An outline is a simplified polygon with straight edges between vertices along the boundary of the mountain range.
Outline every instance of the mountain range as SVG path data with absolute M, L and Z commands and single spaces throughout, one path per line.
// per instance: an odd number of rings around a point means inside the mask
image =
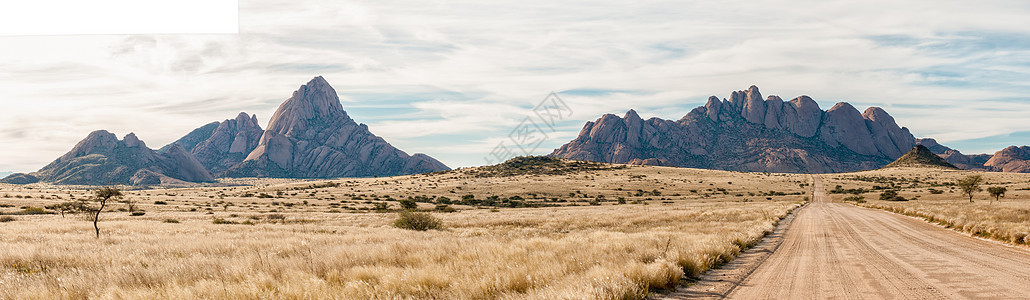
M 824 112 L 809 96 L 800 96 L 786 102 L 777 96 L 762 97 L 757 86 L 732 92 L 727 100 L 712 96 L 705 105 L 694 109 L 677 121 L 654 118 L 644 120 L 632 109 L 622 117 L 607 113 L 595 121 L 586 123 L 576 138 L 552 152 L 550 156 L 571 159 L 603 162 L 701 168 L 740 171 L 806 173 L 847 172 L 880 168 L 894 161 L 919 143 L 958 167 L 991 171 L 1030 172 L 1030 147 L 1011 147 L 992 155 L 965 156 L 930 139 L 916 139 L 908 129 L 900 126 L 883 108 L 871 107 L 861 112 L 847 102 L 839 102 Z
M 776 95 L 763 98 L 757 86 L 734 92 L 724 100 L 712 95 L 705 105 L 694 109 L 678 120 L 642 119 L 632 108 L 621 117 L 609 113 L 585 125 L 575 139 L 553 151 L 549 156 L 578 160 L 626 164 L 654 165 L 742 171 L 802 173 L 846 172 L 881 168 L 888 165 L 929 163 L 945 167 L 949 164 L 963 169 L 1008 172 L 1030 172 L 1030 146 L 1009 147 L 994 154 L 966 155 L 938 143 L 933 138 L 915 138 L 907 128 L 899 126 L 891 115 L 879 107 L 870 107 L 861 112 L 849 103 L 841 101 L 825 111 L 810 97 L 802 95 L 786 102 Z M 242 112 L 232 119 L 205 124 L 159 150 L 153 150 L 131 132 L 120 140 L 114 134 L 103 130 L 94 131 L 64 155 L 36 172 L 12 174 L 2 179 L 0 183 L 24 184 L 38 182 L 84 185 L 128 184 L 137 185 L 179 185 L 191 182 L 211 182 L 220 177 L 324 178 L 404 175 L 449 170 L 443 163 L 425 154 L 408 155 L 372 133 L 366 125 L 355 122 L 344 110 L 336 90 L 320 75 L 301 86 L 273 113 L 266 129 L 262 129 L 256 116 Z M 928 155 L 944 159 L 939 162 Z
M 304 84 L 280 105 L 271 119 L 267 131 L 261 128 L 255 115 L 240 113 L 236 118 L 206 124 L 192 131 L 176 141 L 158 150 L 153 150 L 131 133 L 120 140 L 112 133 L 102 130 L 94 131 L 64 155 L 36 172 L 13 174 L 1 179 L 0 183 L 25 184 L 39 182 L 78 185 L 103 185 L 118 184 L 141 185 L 176 185 L 191 182 L 212 182 L 218 177 L 334 178 L 343 177 L 392 176 L 450 170 L 447 166 L 430 156 L 418 153 L 410 155 L 394 147 L 383 139 L 371 133 L 367 125 L 357 123 L 346 114 L 336 92 L 325 79 L 319 76 Z

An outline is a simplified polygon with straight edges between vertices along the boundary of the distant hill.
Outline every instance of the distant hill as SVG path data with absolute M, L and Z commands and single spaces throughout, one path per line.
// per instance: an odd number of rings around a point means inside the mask
M 933 168 L 956 169 L 960 169 L 932 152 L 926 147 L 922 145 L 917 145 L 909 151 L 893 162 L 883 168 L 906 167 L 926 167 Z
M 131 132 L 120 141 L 113 133 L 102 130 L 98 130 L 91 133 L 68 152 L 40 170 L 29 174 L 14 174 L 3 179 L 3 183 L 25 184 L 34 183 L 39 181 L 58 184 L 81 185 L 109 185 L 116 184 L 139 185 L 179 184 L 187 182 L 209 182 L 214 180 L 210 173 L 188 152 L 181 146 L 175 145 L 162 154 L 149 148 Z
M 1030 173 L 1030 146 L 1011 146 L 991 154 L 975 154 L 967 155 L 955 150 L 939 144 L 937 141 L 931 138 L 917 139 L 917 144 L 924 145 L 932 152 L 943 158 L 952 164 L 962 169 L 971 170 L 999 172 Z

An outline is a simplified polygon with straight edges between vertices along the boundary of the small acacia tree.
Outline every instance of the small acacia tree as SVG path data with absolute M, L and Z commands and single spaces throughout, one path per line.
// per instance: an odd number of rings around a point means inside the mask
M 119 189 L 110 187 L 105 187 L 94 191 L 93 200 L 98 206 L 94 208 L 91 208 L 92 218 L 96 234 L 96 238 L 99 238 L 100 232 L 98 225 L 99 217 L 109 200 L 116 199 L 122 197 L 123 195 Z
M 59 211 L 63 219 L 66 213 L 77 213 L 85 211 L 85 204 L 80 201 L 68 201 L 57 204 L 46 207 L 49 209 Z
M 981 185 L 984 181 L 981 175 L 969 175 L 964 178 L 960 179 L 956 184 L 961 189 L 962 193 L 968 196 L 969 202 L 972 203 L 973 195 L 977 192 L 982 191 Z
M 987 190 L 994 199 L 1000 201 L 1000 198 L 1004 196 L 1007 191 L 1006 187 L 1002 187 L 998 186 L 999 187 L 989 187 Z

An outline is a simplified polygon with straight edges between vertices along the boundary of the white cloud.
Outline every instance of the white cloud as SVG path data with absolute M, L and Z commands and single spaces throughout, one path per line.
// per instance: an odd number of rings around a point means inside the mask
M 0 37 L 0 96 L 0 158 L 0 170 L 32 171 L 54 159 L 93 129 L 107 129 L 121 135 L 132 131 L 156 148 L 206 123 L 233 117 L 240 111 L 257 114 L 263 122 L 294 89 L 316 75 L 323 75 L 338 89 L 351 116 L 408 153 L 426 152 L 453 166 L 479 165 L 496 140 L 503 137 L 550 91 L 572 91 L 562 96 L 576 112 L 554 139 L 574 137 L 583 121 L 634 108 L 644 117 L 678 119 L 712 95 L 721 97 L 754 84 L 787 100 L 802 94 L 812 95 L 825 110 L 838 101 L 884 107 L 917 135 L 936 137 L 943 142 L 1024 131 L 1030 63 L 1025 54 L 1030 46 L 1029 5 L 1021 1 L 868 1 L 845 3 L 829 1 L 652 1 L 632 3 L 621 1 L 296 1 L 263 0 L 239 2 L 239 35 L 108 35 Z

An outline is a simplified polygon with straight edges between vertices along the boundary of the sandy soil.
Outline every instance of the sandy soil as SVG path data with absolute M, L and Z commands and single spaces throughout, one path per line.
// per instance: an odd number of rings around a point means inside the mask
M 699 294 L 696 288 L 669 296 L 683 297 L 691 292 L 696 296 L 716 298 L 750 299 L 1030 299 L 1030 250 L 975 238 L 929 224 L 919 219 L 841 203 L 832 203 L 823 192 L 821 180 L 816 179 L 814 186 L 816 191 L 813 203 L 800 210 L 785 235 L 782 244 L 752 272 L 737 284 L 723 285 L 722 289 Z M 709 283 L 701 282 L 696 286 L 713 286 Z

